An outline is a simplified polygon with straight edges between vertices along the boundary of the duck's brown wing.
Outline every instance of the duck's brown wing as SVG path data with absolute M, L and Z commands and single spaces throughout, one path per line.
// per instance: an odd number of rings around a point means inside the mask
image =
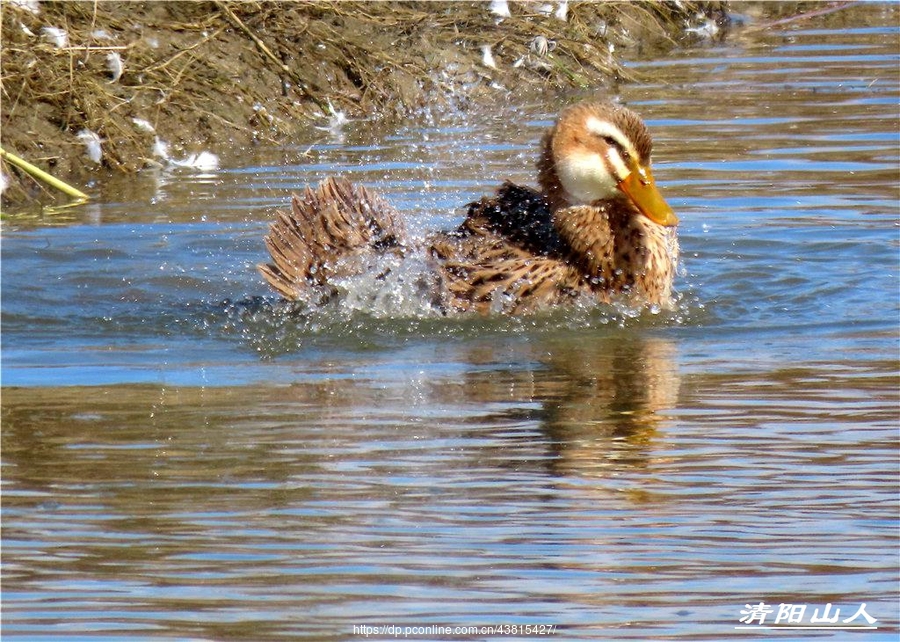
M 450 233 L 432 237 L 431 251 L 439 266 L 443 284 L 445 309 L 458 312 L 473 311 L 515 314 L 545 309 L 573 299 L 589 292 L 588 287 L 578 270 L 559 259 L 544 255 L 536 255 L 512 246 L 495 236 L 470 235 L 466 236 Z
M 359 273 L 368 267 L 372 259 L 388 251 L 401 253 L 407 245 L 406 231 L 398 212 L 379 196 L 345 179 L 329 178 L 318 185 L 316 189 L 307 188 L 301 196 L 293 194 L 290 212 L 279 211 L 265 239 L 272 263 L 258 265 L 259 271 L 272 288 L 288 300 L 302 299 L 313 293 L 321 294 L 335 278 Z
M 519 313 L 550 307 L 587 292 L 589 288 L 580 271 L 565 260 L 567 254 L 565 242 L 556 231 L 548 204 L 540 193 L 530 188 L 505 183 L 494 197 L 486 197 L 469 205 L 467 217 L 456 231 L 434 236 L 431 240 L 431 253 L 440 265 L 445 287 L 446 308 L 459 311 Z

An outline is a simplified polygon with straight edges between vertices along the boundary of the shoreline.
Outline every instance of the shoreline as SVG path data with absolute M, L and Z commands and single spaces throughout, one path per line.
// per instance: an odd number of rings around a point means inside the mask
M 179 2 L 111 3 L 8 1 L 2 2 L 3 86 L 0 133 L 3 149 L 80 188 L 101 172 L 132 173 L 151 166 L 214 163 L 214 155 L 250 146 L 283 144 L 308 128 L 352 118 L 400 119 L 427 108 L 437 113 L 499 103 L 509 97 L 497 87 L 513 88 L 520 94 L 608 87 L 635 79 L 620 61 L 659 54 L 683 44 L 723 37 L 730 22 L 724 2 L 508 3 L 508 17 L 488 2 Z M 65 197 L 0 159 L 5 188 L 2 193 L 3 210 L 63 202 Z

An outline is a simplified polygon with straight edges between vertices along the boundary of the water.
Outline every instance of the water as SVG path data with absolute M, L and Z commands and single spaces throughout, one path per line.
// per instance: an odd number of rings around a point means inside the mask
M 805 630 L 778 634 L 779 639 L 895 640 L 898 626 L 898 99 L 900 95 L 898 9 L 891 5 L 865 5 L 807 21 L 750 33 L 631 65 L 642 81 L 621 88 L 621 98 L 645 116 L 655 136 L 655 175 L 680 217 L 684 264 L 678 309 L 672 315 L 591 310 L 521 319 L 444 319 L 423 313 L 417 301 L 360 282 L 357 303 L 313 318 L 293 318 L 277 306 L 256 274 L 267 220 L 291 190 L 338 172 L 376 187 L 404 210 L 417 234 L 458 222 L 460 206 L 506 178 L 530 183 L 534 145 L 558 105 L 517 103 L 502 113 L 433 115 L 389 132 L 367 122 L 351 123 L 341 138 L 318 130 L 292 148 L 253 150 L 212 175 L 151 173 L 99 183 L 97 202 L 42 217 L 7 220 L 3 240 L 3 635 L 12 638 L 364 639 L 353 626 L 554 624 L 557 639 L 732 639 L 746 604 L 782 605 L 806 605 L 802 623 L 831 603 L 845 620 L 864 603 L 877 628 L 861 633 Z M 431 635 L 417 639 L 489 639 L 487 634 Z

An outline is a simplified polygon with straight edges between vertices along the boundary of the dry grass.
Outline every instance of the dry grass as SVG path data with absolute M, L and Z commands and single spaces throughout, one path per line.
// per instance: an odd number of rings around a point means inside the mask
M 42 2 L 38 16 L 3 5 L 0 125 L 3 146 L 57 175 L 83 177 L 98 168 L 83 156 L 84 146 L 75 136 L 82 128 L 94 131 L 104 140 L 102 166 L 129 173 L 153 162 L 150 151 L 155 135 L 184 148 L 285 141 L 332 105 L 352 115 L 406 116 L 425 106 L 463 108 L 471 102 L 497 100 L 501 94 L 491 87 L 497 83 L 523 92 L 574 87 L 601 87 L 629 77 L 617 58 L 620 52 L 667 45 L 699 11 L 717 10 L 720 3 L 621 2 L 571 3 L 567 22 L 539 13 L 540 2 L 510 2 L 513 16 L 499 21 L 484 2 Z M 34 195 L 33 186 L 5 164 L 2 172 L 21 180 L 3 195 L 5 201 L 20 201 Z M 117 53 L 124 63 L 124 73 L 114 82 L 107 65 L 107 54 Z M 60 48 L 41 32 L 47 25 L 65 30 L 69 39 Z M 489 45 L 497 62 L 496 70 L 482 65 L 482 46 Z M 137 129 L 132 119 L 144 119 L 156 127 L 156 134 Z M 537 37 L 546 38 L 547 52 L 534 43 Z

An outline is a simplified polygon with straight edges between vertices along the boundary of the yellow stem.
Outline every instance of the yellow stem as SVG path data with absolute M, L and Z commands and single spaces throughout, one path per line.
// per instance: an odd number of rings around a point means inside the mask
M 43 181 L 51 186 L 56 188 L 74 198 L 83 199 L 87 200 L 89 196 L 81 191 L 58 179 L 21 158 L 0 148 L 0 157 L 25 171 L 35 178 Z

